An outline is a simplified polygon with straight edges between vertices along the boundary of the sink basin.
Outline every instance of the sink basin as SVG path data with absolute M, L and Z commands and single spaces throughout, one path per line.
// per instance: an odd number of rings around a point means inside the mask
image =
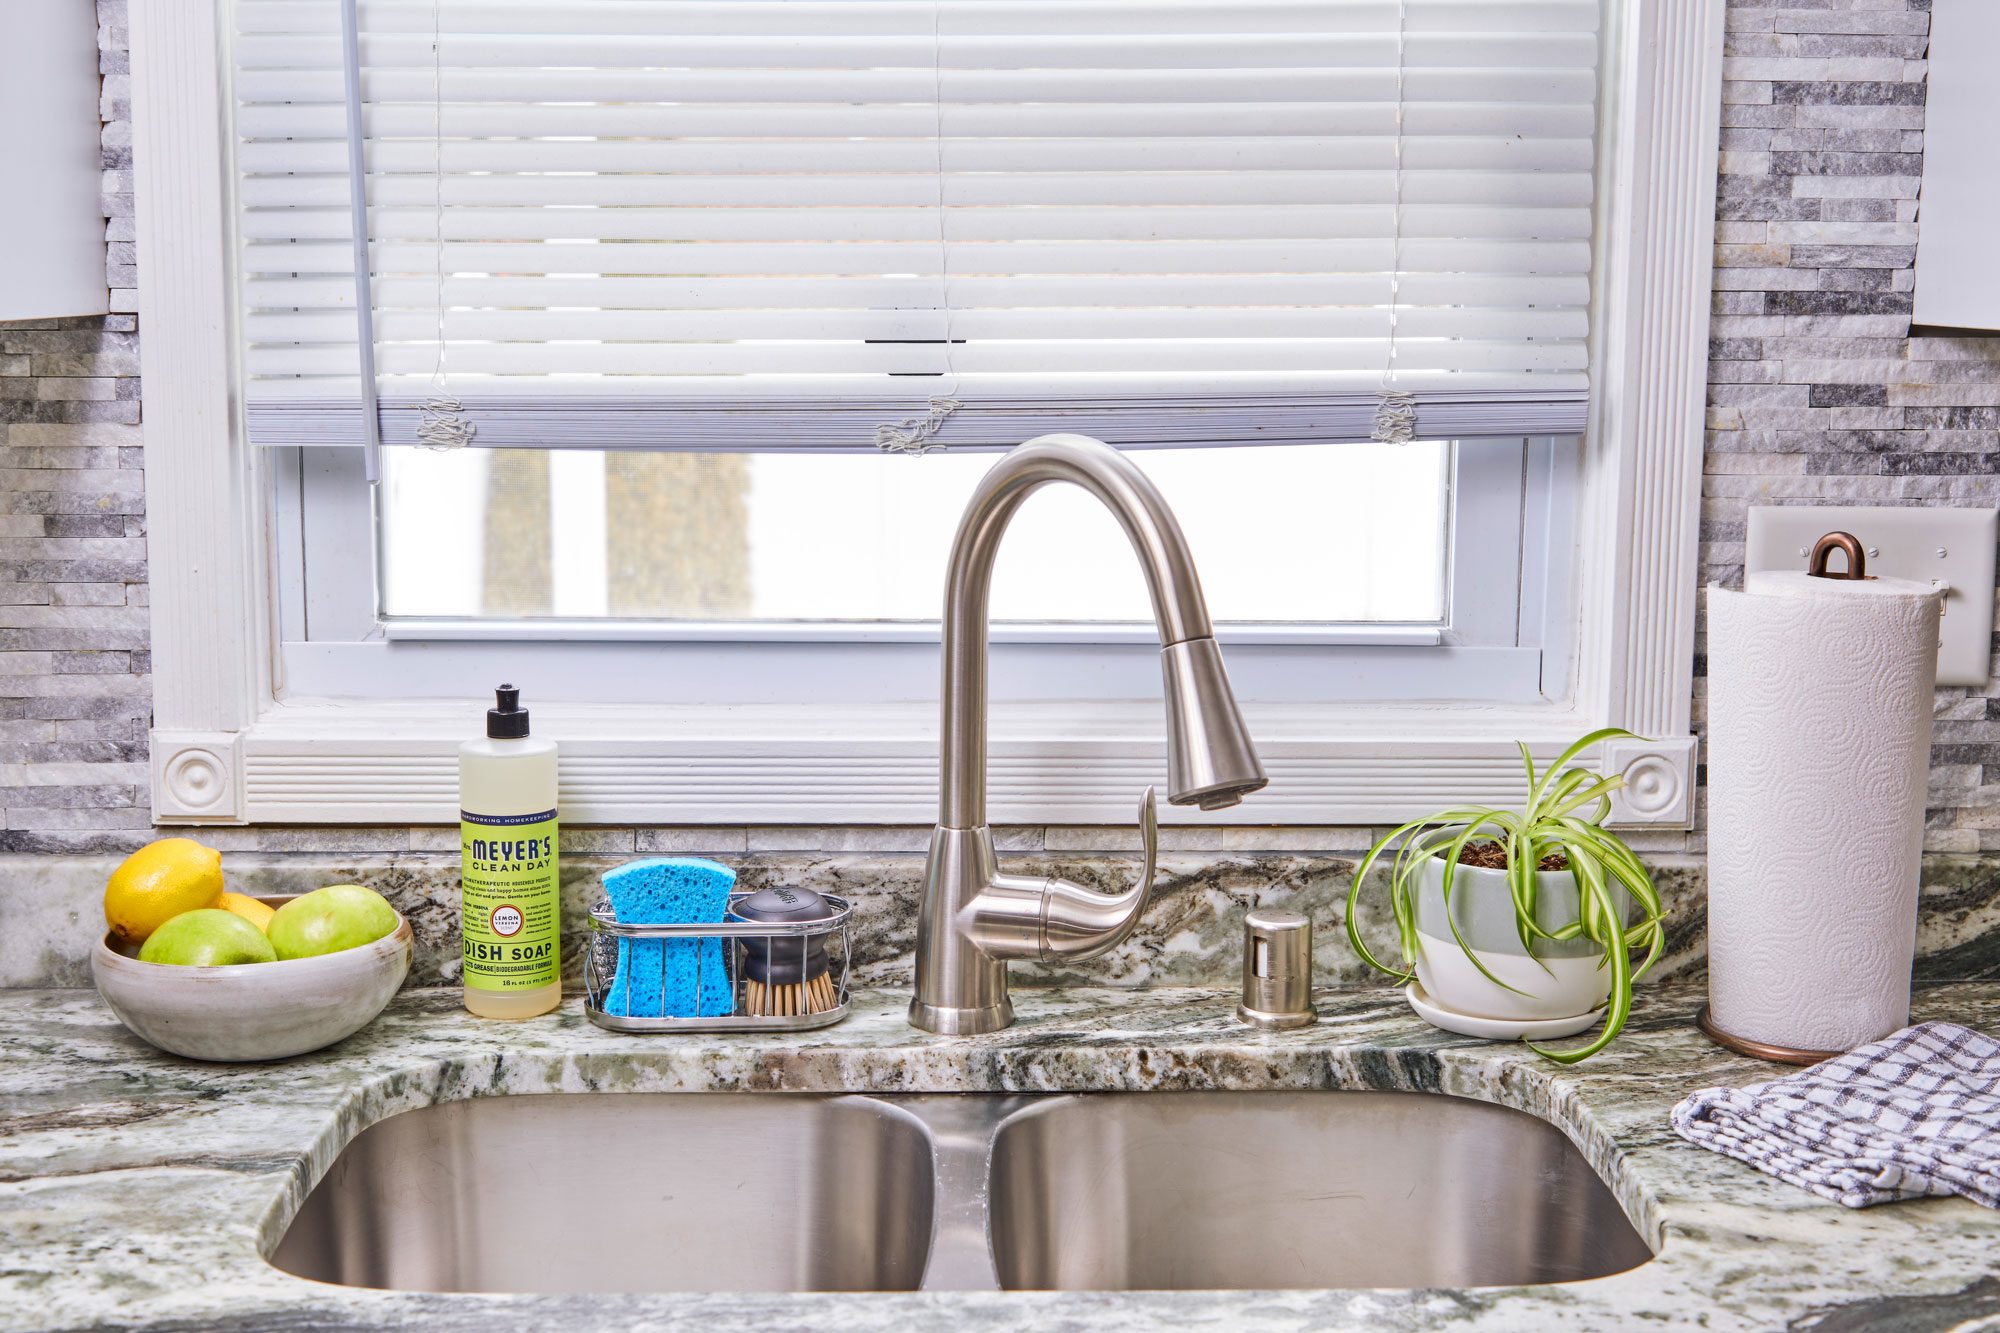
M 555 1094 L 485 1098 L 440 1104 L 391 1117 L 368 1128 L 343 1151 L 307 1200 L 271 1258 L 275 1266 L 303 1277 L 347 1285 L 429 1291 L 573 1293 L 585 1292 L 913 1290 L 923 1277 L 932 1229 L 932 1165 L 926 1130 L 885 1102 L 856 1097 L 636 1094 Z
M 1624 1271 L 1653 1257 L 1576 1147 L 1552 1126 L 1516 1110 L 1422 1093 L 1129 1093 L 1055 1099 L 1014 1116 L 999 1130 L 993 1154 L 990 1237 L 1000 1283 L 1010 1289 L 1130 1289 L 1452 1287 L 1563 1282 Z
M 297 1276 L 350 1285 L 427 1291 L 536 1292 L 1236 1289 L 1514 1285 L 1559 1282 L 1618 1273 L 1652 1257 L 1610 1194 L 1561 1132 L 1527 1114 L 1456 1098 L 1402 1093 L 1253 1092 L 891 1097 L 778 1094 L 557 1094 L 473 1099 L 406 1112 L 369 1127 L 344 1150 L 305 1202 L 270 1261 Z

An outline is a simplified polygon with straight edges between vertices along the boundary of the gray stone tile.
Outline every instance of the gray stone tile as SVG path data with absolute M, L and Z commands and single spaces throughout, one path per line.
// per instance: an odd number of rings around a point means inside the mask
M 749 853 L 811 851 L 835 853 L 886 852 L 921 853 L 928 851 L 931 833 L 930 826 L 864 826 L 834 827 L 757 825 L 745 829 L 745 847 Z
M 636 831 L 635 850 L 640 855 L 706 855 L 741 854 L 747 851 L 747 831 L 741 827 L 676 827 L 641 828 Z

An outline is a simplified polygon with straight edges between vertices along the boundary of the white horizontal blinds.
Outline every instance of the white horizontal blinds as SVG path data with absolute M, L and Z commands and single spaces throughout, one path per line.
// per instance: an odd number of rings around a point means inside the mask
M 450 388 L 477 423 L 476 443 L 668 448 L 874 448 L 878 425 L 928 416 L 940 443 L 1000 447 L 1038 429 L 1083 429 L 1128 445 L 1366 438 L 1382 385 L 1396 265 L 1395 388 L 1416 394 L 1424 434 L 1573 432 L 1584 410 L 1597 0 L 561 0 L 360 0 L 359 67 L 383 440 L 409 444 L 438 353 L 440 293 Z M 337 0 L 240 0 L 237 46 L 245 324 L 253 437 L 268 444 L 357 442 L 360 406 Z

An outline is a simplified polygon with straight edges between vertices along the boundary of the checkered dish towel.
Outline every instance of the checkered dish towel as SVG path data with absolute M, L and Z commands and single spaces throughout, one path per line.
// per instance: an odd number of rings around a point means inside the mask
M 1853 1208 L 1927 1195 L 1961 1194 L 1987 1207 L 2000 1208 L 2000 1041 L 1958 1024 L 1932 1022 L 1913 1026 L 1788 1077 L 1740 1089 L 1710 1088 L 1693 1094 L 1673 1109 L 1672 1126 L 1686 1140 L 1745 1162 L 1771 1175 Z

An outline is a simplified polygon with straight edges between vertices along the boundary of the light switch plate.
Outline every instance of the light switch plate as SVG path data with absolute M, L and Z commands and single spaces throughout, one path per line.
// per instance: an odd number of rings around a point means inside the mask
M 1993 508 L 1913 507 L 1753 506 L 1749 509 L 1745 570 L 1804 570 L 1812 545 L 1828 531 L 1847 531 L 1862 542 L 1868 574 L 1948 585 L 1940 628 L 1938 684 L 1984 686 L 1990 679 L 1994 617 L 1996 540 L 2000 540 L 2000 511 Z M 1845 559 L 1836 552 L 1831 561 L 1837 569 Z

